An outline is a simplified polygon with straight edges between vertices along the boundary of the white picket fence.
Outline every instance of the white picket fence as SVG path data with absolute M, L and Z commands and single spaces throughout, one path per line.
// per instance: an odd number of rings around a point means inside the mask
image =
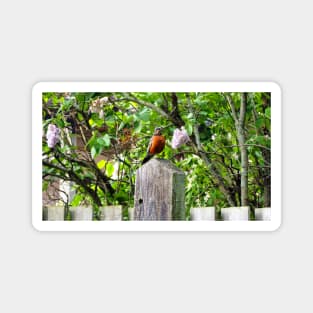
M 269 207 L 265 208 L 256 208 L 255 211 L 255 220 L 259 220 L 270 221 L 271 219 L 271 208 Z
M 205 220 L 214 221 L 216 217 L 215 208 L 216 207 L 197 207 L 195 208 L 191 208 L 190 213 L 190 219 L 194 221 L 203 220 Z
M 245 221 L 249 220 L 250 209 L 246 206 L 242 207 L 232 207 L 222 208 L 221 211 L 221 216 L 222 220 L 229 221 L 237 221 L 235 220 L 241 221 Z
M 191 208 L 190 213 L 190 221 L 213 221 L 218 220 L 227 221 L 248 221 L 250 216 L 250 208 L 246 206 L 244 207 L 234 207 L 222 208 L 220 215 L 221 219 L 217 219 L 216 208 L 214 207 L 201 207 Z M 103 221 L 122 221 L 122 206 L 117 205 L 115 206 L 107 206 L 100 208 L 99 219 Z M 93 211 L 92 207 L 84 206 L 77 207 L 69 208 L 71 220 L 76 221 L 84 220 L 89 221 L 93 220 Z M 43 219 L 51 221 L 61 221 L 65 219 L 65 214 L 64 207 L 60 206 L 51 206 L 43 209 Z M 271 208 L 267 207 L 268 208 L 258 208 L 254 209 L 255 216 L 255 220 L 262 221 L 269 221 L 271 218 Z M 134 208 L 129 208 L 128 211 L 129 220 L 134 220 Z
M 86 206 L 79 206 L 77 207 L 73 207 L 69 208 L 70 220 L 75 221 L 89 221 L 93 220 L 93 208 Z M 121 204 L 116 206 L 108 206 L 100 208 L 99 217 L 100 220 L 121 221 L 122 219 L 122 208 Z M 60 221 L 65 220 L 65 212 L 64 207 L 60 206 L 50 206 L 43 209 L 43 220 L 56 221 Z
M 247 205 L 242 207 L 232 207 L 222 208 L 220 213 L 220 220 L 225 221 L 250 221 L 250 209 Z M 190 218 L 192 221 L 205 220 L 212 221 L 217 220 L 216 215 L 216 211 L 215 207 L 200 207 L 198 208 L 191 208 L 190 214 Z M 255 220 L 262 221 L 267 221 L 271 220 L 271 207 L 265 208 L 255 208 L 254 210 L 255 216 Z

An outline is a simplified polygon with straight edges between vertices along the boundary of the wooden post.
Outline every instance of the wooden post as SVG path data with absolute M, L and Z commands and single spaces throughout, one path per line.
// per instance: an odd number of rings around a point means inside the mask
M 255 208 L 255 220 L 268 221 L 272 220 L 271 219 L 271 208 L 269 207 L 265 208 Z
M 248 221 L 249 219 L 249 213 L 250 211 L 248 206 L 244 206 L 242 207 L 234 207 L 222 208 L 221 210 L 221 214 L 222 220 L 233 221 L 237 220 Z
M 117 205 L 115 206 L 105 206 L 100 208 L 100 220 L 115 221 L 121 221 L 122 219 L 122 207 L 121 205 Z
M 190 213 L 190 219 L 193 221 L 205 220 L 209 220 L 214 221 L 215 219 L 215 207 L 199 207 L 195 208 L 191 208 Z
M 71 207 L 70 210 L 71 216 L 71 220 L 79 221 L 82 220 L 89 220 L 91 221 L 93 217 L 93 211 L 92 207 L 87 207 L 79 206 L 77 207 Z
M 135 197 L 135 220 L 185 220 L 185 177 L 184 172 L 179 169 L 170 162 L 170 161 L 162 159 L 152 159 L 137 170 L 136 174 Z
M 65 214 L 63 206 L 48 206 L 43 208 L 43 220 L 50 221 L 64 221 L 64 214 Z

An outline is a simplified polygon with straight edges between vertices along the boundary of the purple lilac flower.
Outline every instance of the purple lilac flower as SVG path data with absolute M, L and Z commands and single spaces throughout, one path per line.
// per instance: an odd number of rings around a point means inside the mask
M 185 129 L 182 126 L 182 129 L 175 129 L 172 140 L 172 142 L 171 144 L 173 149 L 177 149 L 178 148 L 189 141 L 190 139 Z
M 49 124 L 46 136 L 49 149 L 50 148 L 54 148 L 54 147 L 57 143 L 59 141 L 60 135 L 60 130 L 53 124 Z

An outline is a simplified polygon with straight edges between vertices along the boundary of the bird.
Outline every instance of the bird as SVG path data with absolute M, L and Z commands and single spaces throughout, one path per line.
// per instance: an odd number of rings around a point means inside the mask
M 161 133 L 162 132 L 162 128 L 160 127 L 156 127 L 154 131 L 154 133 L 150 140 L 148 147 L 146 156 L 145 157 L 142 162 L 142 165 L 149 161 L 153 156 L 163 151 L 165 144 L 166 139 L 165 138 Z

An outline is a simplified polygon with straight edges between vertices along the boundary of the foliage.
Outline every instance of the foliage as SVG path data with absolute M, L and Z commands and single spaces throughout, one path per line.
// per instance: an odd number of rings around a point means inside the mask
M 85 203 L 91 203 L 95 208 L 107 204 L 121 204 L 126 208 L 133 205 L 135 172 L 140 166 L 145 154 L 149 140 L 156 126 L 162 126 L 168 143 L 160 156 L 171 160 L 186 173 L 186 207 L 188 216 L 191 207 L 200 206 L 215 206 L 219 209 L 233 204 L 240 205 L 240 180 L 242 167 L 236 125 L 229 101 L 231 100 L 236 111 L 240 111 L 241 93 L 235 93 L 131 93 L 55 93 L 43 93 L 43 185 L 45 190 L 52 181 L 59 179 L 72 182 L 72 186 L 75 190 L 75 195 L 67 205 L 74 206 Z M 270 136 L 271 118 L 270 93 L 248 93 L 244 125 L 245 145 L 248 155 L 248 203 L 252 207 L 270 206 L 270 151 L 271 143 Z M 173 149 L 170 145 L 174 131 L 183 125 L 192 140 L 177 149 Z M 61 130 L 60 141 L 52 148 L 48 148 L 46 134 L 51 123 Z

